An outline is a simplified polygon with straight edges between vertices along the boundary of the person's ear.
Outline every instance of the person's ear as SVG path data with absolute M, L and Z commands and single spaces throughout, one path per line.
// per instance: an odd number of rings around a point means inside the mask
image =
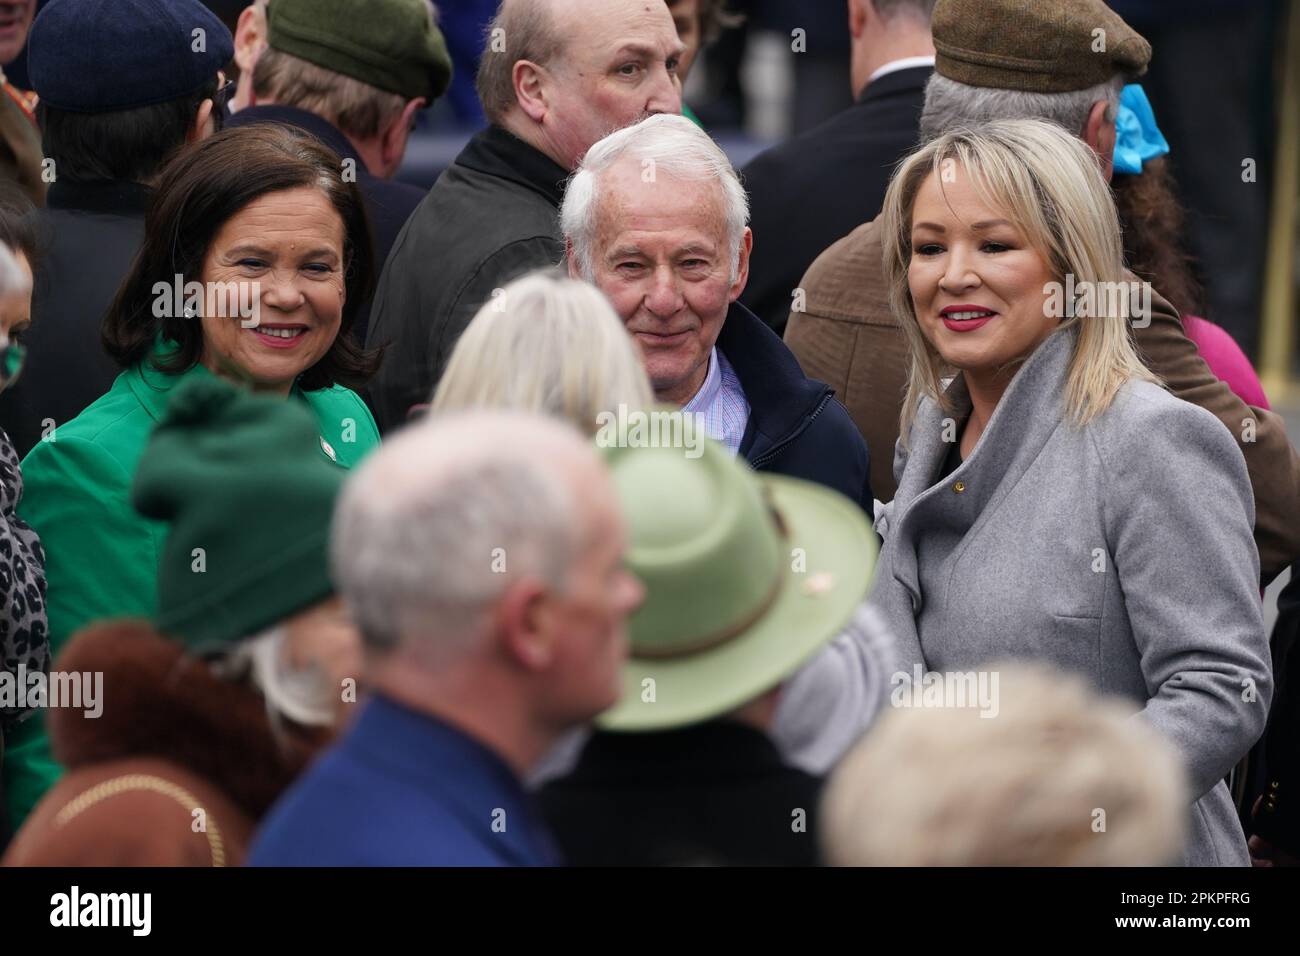
M 1110 104 L 1105 100 L 1094 103 L 1088 115 L 1082 135 L 1084 141 L 1097 155 L 1103 173 L 1108 182 L 1112 178 L 1113 170 L 1114 151 L 1117 135 L 1115 118 L 1107 119 L 1107 115 L 1110 111 Z
M 517 103 L 526 115 L 535 122 L 541 123 L 547 114 L 549 106 L 547 99 L 547 74 L 545 68 L 526 60 L 520 60 L 515 63 L 512 70 L 512 79 Z
M 580 280 L 584 278 L 581 273 L 577 260 L 573 243 L 571 239 L 566 236 L 565 243 L 565 258 L 567 266 L 567 272 L 570 278 Z
M 381 178 L 390 178 L 396 174 L 403 160 L 410 132 L 414 123 L 416 114 L 427 105 L 427 100 L 421 97 L 409 101 L 388 128 L 381 133 L 380 146 L 380 160 L 383 168 Z
M 189 144 L 201 141 L 214 134 L 215 130 L 212 120 L 214 105 L 214 99 L 204 99 L 200 105 L 196 113 L 194 122 L 186 133 L 185 142 Z
M 851 36 L 855 39 L 860 39 L 866 30 L 868 18 L 868 10 L 871 0 L 849 0 L 848 5 L 849 27 Z
M 753 240 L 752 230 L 746 226 L 742 240 L 736 277 L 729 291 L 729 302 L 734 303 L 743 292 L 747 284 Z
M 555 659 L 554 629 L 551 625 L 553 614 L 553 604 L 545 587 L 536 579 L 524 578 L 510 587 L 499 603 L 494 615 L 494 629 L 501 642 L 501 648 L 510 661 L 527 671 L 536 673 L 546 670 Z
M 255 4 L 251 4 L 241 12 L 237 22 L 234 35 L 234 59 L 239 68 L 241 77 L 245 77 L 251 82 L 252 71 L 258 57 L 266 45 L 266 30 L 265 15 Z

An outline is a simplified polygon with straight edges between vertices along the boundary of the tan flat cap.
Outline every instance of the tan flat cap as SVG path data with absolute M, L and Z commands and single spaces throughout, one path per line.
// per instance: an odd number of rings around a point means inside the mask
M 938 0 L 932 21 L 937 73 L 966 85 L 1041 93 L 1068 92 L 1094 87 L 1122 74 L 1130 79 L 1144 74 L 1151 56 L 1151 45 L 1100 0 Z

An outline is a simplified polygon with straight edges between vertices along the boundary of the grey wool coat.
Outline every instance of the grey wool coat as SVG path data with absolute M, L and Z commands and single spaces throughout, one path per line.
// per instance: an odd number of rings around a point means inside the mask
M 880 525 L 886 539 L 873 598 L 895 635 L 902 671 L 966 672 L 1007 660 L 1035 659 L 1084 676 L 1099 691 L 1131 700 L 1136 713 L 1172 742 L 1182 757 L 1193 797 L 1184 865 L 1249 865 L 1247 846 L 1223 778 L 1262 733 L 1272 689 L 1271 660 L 1262 618 L 1251 484 L 1235 437 L 1211 414 L 1145 381 L 1128 381 L 1108 409 L 1081 428 L 1068 421 L 1064 404 L 1066 374 L 1078 335 L 1068 328 L 1050 336 L 1017 372 L 970 456 L 944 482 L 935 482 L 947 452 L 944 418 L 964 419 L 971 403 L 960 375 L 948 390 L 952 412 L 925 398 L 918 409 L 908 453 L 898 452 L 899 490 Z

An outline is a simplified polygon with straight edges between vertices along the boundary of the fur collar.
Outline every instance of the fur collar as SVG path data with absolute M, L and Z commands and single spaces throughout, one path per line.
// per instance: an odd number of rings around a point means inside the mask
M 62 672 L 102 672 L 101 715 L 91 720 L 79 709 L 52 709 L 47 716 L 55 757 L 69 769 L 127 757 L 153 756 L 172 761 L 207 780 L 255 818 L 260 818 L 330 737 L 330 733 L 285 723 L 277 733 L 272 731 L 263 699 L 253 688 L 216 678 L 205 662 L 187 655 L 182 644 L 162 637 L 144 621 L 114 621 L 87 627 L 73 637 L 53 668 Z

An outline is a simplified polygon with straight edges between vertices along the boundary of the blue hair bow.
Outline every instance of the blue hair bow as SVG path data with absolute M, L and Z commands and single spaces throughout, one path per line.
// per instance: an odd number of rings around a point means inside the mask
M 1153 158 L 1170 153 L 1169 145 L 1157 126 L 1153 110 L 1141 85 L 1129 84 L 1124 87 L 1120 98 L 1116 126 L 1117 133 L 1113 164 L 1115 173 L 1141 175 L 1143 163 Z

